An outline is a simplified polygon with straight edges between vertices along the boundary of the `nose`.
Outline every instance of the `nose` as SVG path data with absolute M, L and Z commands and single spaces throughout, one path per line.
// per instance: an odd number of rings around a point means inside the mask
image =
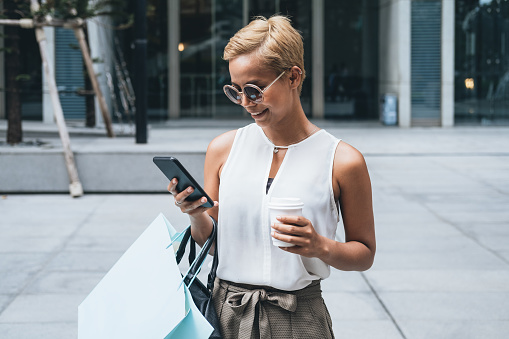
M 242 92 L 241 97 L 241 101 L 240 105 L 243 107 L 250 107 L 256 105 L 256 104 L 249 100 L 244 92 L 243 94 Z

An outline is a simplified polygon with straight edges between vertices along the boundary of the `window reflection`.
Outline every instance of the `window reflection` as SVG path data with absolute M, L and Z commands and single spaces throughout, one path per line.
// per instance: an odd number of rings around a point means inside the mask
M 378 63 L 378 3 L 373 1 L 341 2 L 330 0 L 326 0 L 324 17 L 325 61 L 324 69 L 325 73 L 325 116 L 329 118 L 352 119 L 374 118 L 378 117 L 377 95 Z
M 473 0 L 457 0 L 456 4 L 455 57 L 455 119 L 457 123 L 482 123 L 487 124 L 505 121 L 509 119 L 509 1 Z

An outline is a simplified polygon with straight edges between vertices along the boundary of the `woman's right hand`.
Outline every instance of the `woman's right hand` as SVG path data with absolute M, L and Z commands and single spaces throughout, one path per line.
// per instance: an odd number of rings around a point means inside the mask
M 178 180 L 175 178 L 173 178 L 167 188 L 170 193 L 174 198 L 176 206 L 184 213 L 191 215 L 202 213 L 210 208 L 201 206 L 208 201 L 205 197 L 201 197 L 201 198 L 195 201 L 187 201 L 186 198 L 192 194 L 194 190 L 191 186 L 180 192 L 177 190 L 177 186 Z M 214 207 L 218 205 L 218 202 L 214 201 Z

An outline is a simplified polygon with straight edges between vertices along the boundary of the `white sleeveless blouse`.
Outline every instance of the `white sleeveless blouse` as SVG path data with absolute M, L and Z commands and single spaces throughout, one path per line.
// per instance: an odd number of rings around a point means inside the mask
M 221 279 L 239 283 L 270 286 L 279 289 L 290 291 L 304 288 L 314 280 L 327 278 L 330 273 L 330 267 L 319 259 L 305 257 L 284 251 L 273 245 L 267 205 L 271 197 L 299 197 L 304 203 L 303 216 L 310 220 L 318 233 L 333 240 L 339 219 L 338 207 L 333 195 L 332 176 L 333 161 L 336 148 L 340 140 L 323 130 L 317 132 L 301 142 L 290 146 L 267 194 L 266 186 L 272 161 L 274 145 L 266 136 L 259 126 L 253 123 L 237 131 L 231 151 L 221 173 L 219 192 L 218 244 L 219 266 L 216 275 Z

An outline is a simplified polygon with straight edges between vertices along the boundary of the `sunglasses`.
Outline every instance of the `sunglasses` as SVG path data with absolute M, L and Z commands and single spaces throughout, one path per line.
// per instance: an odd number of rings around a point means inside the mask
M 285 70 L 271 83 L 262 90 L 258 86 L 251 84 L 246 84 L 241 92 L 236 88 L 230 85 L 225 85 L 223 88 L 224 92 L 229 99 L 234 103 L 239 105 L 242 103 L 242 99 L 241 94 L 246 96 L 248 100 L 256 104 L 263 102 L 263 93 L 269 89 L 272 85 L 284 75 L 287 70 Z

